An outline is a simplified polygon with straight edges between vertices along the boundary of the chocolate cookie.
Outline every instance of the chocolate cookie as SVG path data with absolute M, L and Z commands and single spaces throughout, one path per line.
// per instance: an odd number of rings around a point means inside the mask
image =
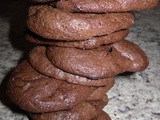
M 60 0 L 57 4 L 57 8 L 65 11 L 74 12 L 85 12 L 96 13 L 113 12 L 122 12 L 134 10 L 141 10 L 148 9 L 152 8 L 156 6 L 158 2 L 158 0 Z
M 99 88 L 93 87 L 89 87 L 80 85 L 70 84 L 64 81 L 51 78 L 44 77 L 38 74 L 35 70 L 31 68 L 27 61 L 23 61 L 21 64 L 20 63 L 14 72 L 13 72 L 8 84 L 8 88 L 7 92 L 10 99 L 17 105 L 22 109 L 27 111 L 29 112 L 38 113 L 51 112 L 61 110 L 71 109 L 74 106 L 87 100 L 87 99 L 94 91 L 98 89 Z M 31 77 L 27 77 L 31 75 L 33 76 Z
M 39 46 L 35 47 L 29 52 L 28 59 L 33 68 L 42 74 L 47 76 L 55 78 L 55 79 L 64 80 L 70 83 L 79 84 L 87 86 L 112 86 L 112 85 L 114 82 L 114 78 L 108 78 L 96 80 L 87 78 L 85 77 L 80 76 L 68 73 L 54 66 L 49 60 L 46 56 L 46 47 L 42 46 Z
M 86 40 L 96 36 L 100 36 L 110 34 L 116 31 L 117 31 L 129 28 L 133 23 L 134 19 L 133 15 L 130 13 L 120 13 L 100 14 L 88 14 L 72 13 L 64 12 L 50 6 L 45 5 L 43 6 L 36 6 L 30 7 L 27 23 L 28 28 L 33 32 L 43 37 L 48 39 L 63 40 L 68 40 L 72 41 L 72 40 L 76 41 L 81 40 Z
M 131 72 L 135 72 L 143 70 L 148 66 L 148 59 L 145 54 L 140 47 L 136 45 L 131 42 L 124 40 L 117 43 L 110 45 L 99 47 L 98 49 L 88 50 L 82 50 L 74 48 L 64 48 L 53 46 L 49 47 L 47 50 L 47 56 L 50 61 L 58 68 L 70 73 L 75 74 L 89 78 L 94 79 L 99 79 L 108 77 L 112 77 L 116 75 L 127 71 Z
M 120 30 L 122 31 L 118 31 L 111 34 L 97 37 L 94 37 L 90 39 L 81 41 L 64 41 L 52 40 L 46 39 L 37 35 L 33 34 L 34 33 L 28 32 L 26 35 L 26 39 L 30 42 L 34 43 L 39 44 L 54 45 L 64 47 L 73 47 L 83 49 L 91 49 L 96 48 L 102 45 L 114 43 L 124 39 L 128 34 L 128 30 Z

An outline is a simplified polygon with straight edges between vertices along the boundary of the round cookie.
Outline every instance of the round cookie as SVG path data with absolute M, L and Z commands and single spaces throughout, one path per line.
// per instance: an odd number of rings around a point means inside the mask
M 96 48 L 102 45 L 114 43 L 124 39 L 128 34 L 128 30 L 120 30 L 122 31 L 118 31 L 108 35 L 96 37 L 91 38 L 91 39 L 80 41 L 62 41 L 52 40 L 46 39 L 30 32 L 29 31 L 26 35 L 26 39 L 30 42 L 34 43 L 39 44 L 54 45 L 62 47 L 73 47 L 81 49 L 91 49 Z
M 108 78 L 96 80 L 87 78 L 85 77 L 80 76 L 68 73 L 54 66 L 49 60 L 46 55 L 46 47 L 44 46 L 37 46 L 35 47 L 29 52 L 28 59 L 33 68 L 42 74 L 46 76 L 52 77 L 56 79 L 63 80 L 64 80 L 70 83 L 78 84 L 88 86 L 112 86 L 112 85 L 114 82 L 114 78 Z
M 96 117 L 97 115 L 98 110 L 97 109 L 99 108 L 96 108 L 90 104 L 86 102 L 84 103 L 82 103 L 70 110 L 60 111 L 53 112 L 49 113 L 36 114 L 32 114 L 31 116 L 32 120 L 90 120 Z
M 97 116 L 102 113 L 102 109 L 101 111 L 97 106 L 93 105 L 92 104 L 88 102 L 83 102 L 85 103 L 82 103 L 76 106 L 72 109 L 64 111 L 60 111 L 48 113 L 36 114 L 30 114 L 30 115 L 32 119 L 33 120 L 91 120 L 98 117 Z M 106 120 L 108 119 L 104 119 L 102 120 Z
M 140 47 L 131 42 L 124 40 L 117 43 L 115 43 L 111 45 L 99 47 L 98 49 L 88 50 L 82 50 L 74 48 L 63 48 L 54 46 L 48 47 L 47 52 L 47 56 L 50 61 L 58 68 L 63 70 L 64 71 L 81 76 L 83 76 L 92 79 L 100 79 L 108 77 L 112 77 L 116 75 L 127 71 L 130 72 L 135 72 L 143 70 L 148 66 L 148 59 L 147 57 Z
M 40 76 L 28 63 L 27 61 L 23 61 L 23 62 L 19 64 L 15 71 L 14 70 L 8 84 L 7 94 L 11 101 L 13 102 L 20 107 L 20 108 L 29 112 L 38 113 L 51 112 L 61 110 L 71 109 L 74 106 L 87 100 L 87 98 L 98 88 L 94 87 L 89 87 L 80 85 L 70 84 L 64 81 Z M 27 76 L 33 75 L 33 78 L 27 77 Z M 28 75 L 26 76 L 26 72 Z
M 130 13 L 119 13 L 99 14 L 88 14 L 72 13 L 64 12 L 50 6 L 46 5 L 38 5 L 40 6 L 36 6 L 30 7 L 29 12 L 27 23 L 27 27 L 33 32 L 43 37 L 48 39 L 72 41 L 86 40 L 91 38 L 97 36 L 107 35 L 113 33 L 113 32 L 129 28 L 133 23 L 134 22 L 134 18 L 132 14 Z
M 60 0 L 57 4 L 57 8 L 65 11 L 74 12 L 83 12 L 98 13 L 115 12 L 123 12 L 128 11 L 149 9 L 154 7 L 158 4 L 158 0 Z

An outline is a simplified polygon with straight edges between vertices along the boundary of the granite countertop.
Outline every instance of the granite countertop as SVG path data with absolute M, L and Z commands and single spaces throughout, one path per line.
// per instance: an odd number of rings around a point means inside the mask
M 160 120 L 160 6 L 152 10 L 148 10 L 141 12 L 136 12 L 135 14 L 136 20 L 134 26 L 130 29 L 130 33 L 127 39 L 139 45 L 146 53 L 149 58 L 150 64 L 146 70 L 142 72 L 135 73 L 130 75 L 126 75 L 118 76 L 116 80 L 116 83 L 112 89 L 108 94 L 110 100 L 108 105 L 103 109 L 108 112 L 113 120 Z M 24 115 L 23 111 L 16 108 L 7 101 L 4 95 L 5 83 L 7 77 L 11 70 L 15 67 L 19 60 L 25 56 L 25 52 L 29 49 L 31 45 L 24 40 L 24 30 L 26 11 L 27 7 L 25 1 L 19 0 L 6 0 L 1 2 L 0 7 L 0 84 L 1 82 L 0 89 L 0 120 L 28 120 L 28 118 Z

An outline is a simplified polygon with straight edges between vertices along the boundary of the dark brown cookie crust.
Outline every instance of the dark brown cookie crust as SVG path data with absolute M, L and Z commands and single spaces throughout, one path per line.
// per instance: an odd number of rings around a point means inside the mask
M 43 6 L 36 6 L 30 7 L 27 23 L 28 28 L 33 32 L 43 37 L 48 39 L 63 40 L 77 41 L 80 40 L 86 40 L 96 36 L 100 36 L 110 34 L 116 31 L 117 31 L 129 28 L 133 23 L 134 19 L 133 15 L 130 13 L 120 13 L 100 14 L 88 14 L 70 13 L 64 12 L 54 8 L 50 6 L 45 5 Z
M 129 11 L 140 10 L 149 9 L 154 7 L 158 4 L 158 0 L 62 0 L 57 3 L 57 8 L 65 11 L 76 12 L 85 12 L 96 13 L 113 12 L 122 12 Z
M 112 77 L 116 75 L 127 71 L 131 72 L 135 72 L 143 70 L 148 66 L 148 59 L 145 54 L 140 47 L 136 45 L 131 42 L 124 40 L 117 43 L 115 43 L 109 46 L 104 46 L 97 48 L 99 49 L 87 50 L 82 50 L 74 48 L 64 48 L 53 46 L 52 46 L 47 49 L 47 56 L 50 61 L 58 68 L 70 73 L 75 74 L 89 78 L 94 79 L 99 79 L 108 77 Z
M 54 45 L 62 47 L 71 47 L 71 48 L 73 47 L 81 49 L 91 49 L 96 48 L 102 45 L 114 43 L 124 39 L 128 34 L 128 30 L 120 30 L 122 31 L 118 31 L 113 33 L 109 35 L 102 36 L 96 37 L 91 38 L 91 39 L 80 41 L 62 41 L 52 40 L 46 39 L 34 34 L 31 34 L 31 32 L 26 34 L 26 39 L 30 42 L 34 43 L 39 44 Z

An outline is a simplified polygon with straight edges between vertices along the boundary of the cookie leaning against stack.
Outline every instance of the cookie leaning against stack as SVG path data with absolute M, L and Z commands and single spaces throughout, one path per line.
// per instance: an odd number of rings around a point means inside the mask
M 30 1 L 45 3 L 45 5 L 35 5 L 30 7 L 27 22 L 28 31 L 26 34 L 26 39 L 31 42 L 42 45 L 33 48 L 28 54 L 28 58 L 19 64 L 13 72 L 9 79 L 7 92 L 10 100 L 20 107 L 22 109 L 28 112 L 29 116 L 34 120 L 109 120 L 111 119 L 108 114 L 102 111 L 103 107 L 108 104 L 108 98 L 105 94 L 113 87 L 115 76 L 126 71 L 135 72 L 144 70 L 148 65 L 148 60 L 144 52 L 138 46 L 131 42 L 124 40 L 128 33 L 128 30 L 134 22 L 134 17 L 128 10 L 140 10 L 152 8 L 158 3 L 158 0 L 121 0 L 117 1 L 105 0 L 89 0 L 85 1 L 81 0 L 32 0 Z

